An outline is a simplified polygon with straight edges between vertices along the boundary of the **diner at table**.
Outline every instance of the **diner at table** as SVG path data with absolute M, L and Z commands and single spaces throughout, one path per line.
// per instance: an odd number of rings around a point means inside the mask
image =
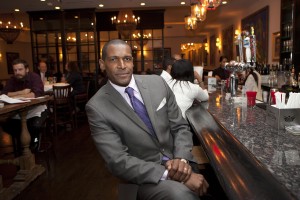
M 34 98 L 39 97 L 44 95 L 43 84 L 40 77 L 35 73 L 29 71 L 29 65 L 25 60 L 17 59 L 12 62 L 14 74 L 9 80 L 5 86 L 2 91 L 3 94 L 7 94 L 9 97 L 20 98 L 20 97 L 27 98 Z M 38 105 L 28 111 L 27 117 L 27 124 L 31 137 L 30 147 L 34 149 L 38 148 L 40 141 L 40 134 L 41 128 L 46 119 L 47 115 L 47 105 Z M 13 136 L 14 146 L 16 155 L 21 155 L 22 149 L 20 138 L 21 132 L 21 124 L 20 117 L 17 115 L 8 119 L 6 123 L 3 126 L 3 130 L 7 132 Z

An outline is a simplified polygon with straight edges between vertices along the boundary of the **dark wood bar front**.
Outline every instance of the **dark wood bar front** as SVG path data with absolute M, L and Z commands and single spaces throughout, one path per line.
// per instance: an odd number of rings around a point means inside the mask
M 293 135 L 285 130 L 278 130 L 266 124 L 266 111 L 256 106 L 252 109 L 243 104 L 230 103 L 217 92 L 211 93 L 209 102 L 204 102 L 194 106 L 187 111 L 187 117 L 191 125 L 199 139 L 221 184 L 229 199 L 300 199 L 300 160 L 299 155 L 300 145 L 300 136 Z

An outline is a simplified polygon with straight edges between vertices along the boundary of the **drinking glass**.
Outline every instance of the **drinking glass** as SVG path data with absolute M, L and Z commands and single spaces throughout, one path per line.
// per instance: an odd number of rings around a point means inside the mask
M 257 92 L 255 91 L 246 91 L 247 101 L 247 106 L 251 108 L 253 108 L 255 106 L 256 100 L 256 96 Z
M 266 91 L 263 91 L 263 101 L 264 103 L 268 103 L 268 93 L 270 92 Z

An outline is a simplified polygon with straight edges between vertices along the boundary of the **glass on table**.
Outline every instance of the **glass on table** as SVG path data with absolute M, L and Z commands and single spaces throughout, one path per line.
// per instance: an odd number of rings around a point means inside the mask
M 225 80 L 221 80 L 220 83 L 221 94 L 223 97 L 226 87 L 226 85 Z
M 246 91 L 247 101 L 247 106 L 251 108 L 253 108 L 255 106 L 256 102 L 256 96 L 257 92 L 255 91 Z

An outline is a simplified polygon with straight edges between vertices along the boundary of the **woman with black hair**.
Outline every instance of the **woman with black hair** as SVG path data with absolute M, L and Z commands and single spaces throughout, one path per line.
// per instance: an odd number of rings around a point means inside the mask
M 216 77 L 217 81 L 225 80 L 229 78 L 230 74 L 230 71 L 229 71 L 225 69 L 225 65 L 228 61 L 227 57 L 225 56 L 221 56 L 219 60 L 220 64 L 220 66 L 213 71 L 213 76 Z
M 262 97 L 261 82 L 261 77 L 259 73 L 252 68 L 248 68 L 246 72 L 247 73 L 245 81 L 245 87 L 246 91 L 255 91 L 257 92 L 256 99 L 262 101 Z
M 171 89 L 175 95 L 177 103 L 180 108 L 182 112 L 183 117 L 186 118 L 185 113 L 188 108 L 190 108 L 195 100 L 200 101 L 207 101 L 209 97 L 207 90 L 203 88 L 203 83 L 202 79 L 197 72 L 194 72 L 194 69 L 192 64 L 189 60 L 180 59 L 175 62 L 172 66 L 171 73 L 172 78 L 168 83 Z M 194 83 L 195 78 L 197 80 L 199 84 L 194 84 Z

